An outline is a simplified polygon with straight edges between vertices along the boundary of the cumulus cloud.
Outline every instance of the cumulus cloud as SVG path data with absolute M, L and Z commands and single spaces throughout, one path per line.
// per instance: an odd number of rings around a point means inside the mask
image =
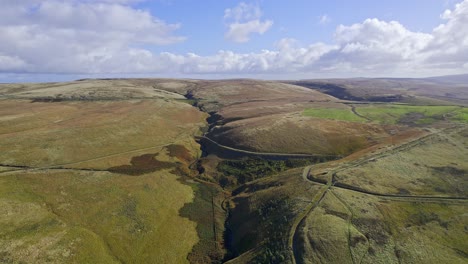
M 456 67 L 463 66 L 468 60 L 468 1 L 466 0 L 456 5 L 454 10 L 446 10 L 440 17 L 445 20 L 445 23 L 441 24 L 434 29 L 432 34 L 434 39 L 427 47 L 424 53 L 427 57 L 426 62 L 434 67 Z
M 149 12 L 135 9 L 127 5 L 131 1 L 65 1 L 51 0 L 41 1 L 29 0 L 7 1 L 0 10 L 0 34 L 3 38 L 0 42 L 0 55 L 14 57 L 9 59 L 2 59 L 2 62 L 11 61 L 12 70 L 17 70 L 20 63 L 24 66 L 22 71 L 35 72 L 97 72 L 102 71 L 103 66 L 123 54 L 127 54 L 131 58 L 135 56 L 128 47 L 145 44 L 160 45 L 166 45 L 183 41 L 186 38 L 173 34 L 181 26 L 177 24 L 169 24 L 153 16 Z M 2 69 L 7 70 L 7 65 L 3 65 Z
M 253 33 L 263 34 L 272 26 L 273 22 L 269 21 L 262 22 L 258 20 L 253 20 L 243 23 L 233 23 L 229 25 L 229 29 L 225 36 L 226 38 L 235 42 L 242 43 L 250 41 L 250 35 Z
M 323 63 L 329 67 L 333 65 L 348 65 L 347 67 L 353 68 L 377 70 L 381 71 L 386 68 L 400 67 L 406 63 L 414 64 L 420 62 L 420 52 L 432 41 L 433 35 L 429 34 L 410 31 L 396 21 L 387 22 L 376 19 L 366 19 L 364 22 L 347 26 L 341 25 L 336 29 L 335 38 L 339 48 L 333 51 L 323 58 Z
M 265 50 L 259 53 L 231 55 L 230 63 L 236 63 L 237 67 L 231 67 L 238 72 L 293 73 L 317 76 L 327 75 L 368 76 L 379 76 L 384 75 L 397 76 L 435 75 L 440 74 L 463 73 L 466 69 L 468 58 L 468 7 L 468 0 L 465 0 L 455 6 L 454 10 L 447 10 L 441 16 L 445 21 L 431 32 L 427 33 L 411 31 L 397 21 L 383 21 L 375 18 L 351 25 L 339 25 L 334 33 L 335 44 L 316 43 L 305 47 L 292 39 L 283 39 L 277 43 L 277 48 L 274 52 Z M 232 57 L 241 59 L 233 61 Z
M 227 24 L 228 30 L 225 35 L 225 38 L 232 41 L 240 43 L 244 43 L 250 41 L 250 35 L 254 33 L 263 34 L 270 29 L 273 24 L 273 20 L 260 20 L 262 13 L 260 9 L 257 5 L 249 4 L 242 2 L 234 8 L 230 8 L 225 10 L 224 19 Z
M 442 23 L 431 31 L 425 33 L 412 31 L 397 21 L 384 21 L 374 18 L 350 25 L 341 25 L 336 28 L 333 43 L 316 43 L 305 45 L 293 39 L 287 38 L 277 41 L 274 49 L 248 53 L 239 53 L 223 50 L 209 56 L 201 56 L 195 53 L 177 54 L 168 52 L 156 53 L 146 49 L 144 45 L 166 45 L 183 41 L 183 37 L 176 35 L 179 24 L 168 24 L 146 11 L 134 9 L 129 1 L 110 1 L 4 0 L 0 15 L 0 73 L 42 73 L 105 74 L 149 74 L 194 76 L 220 74 L 224 76 L 244 76 L 248 74 L 271 78 L 286 78 L 297 77 L 306 78 L 330 76 L 416 76 L 466 73 L 468 64 L 468 0 L 463 1 L 441 15 Z M 225 10 L 224 19 L 230 21 L 226 37 L 239 42 L 248 41 L 252 33 L 266 32 L 272 25 L 261 19 L 261 11 L 258 6 L 242 3 L 236 7 Z

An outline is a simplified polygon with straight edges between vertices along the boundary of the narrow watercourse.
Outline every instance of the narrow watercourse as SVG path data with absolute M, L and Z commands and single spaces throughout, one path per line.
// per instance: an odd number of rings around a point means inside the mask
M 240 160 L 249 158 L 276 161 L 283 161 L 296 159 L 299 160 L 307 160 L 311 163 L 315 163 L 338 159 L 342 156 L 331 155 L 309 154 L 271 153 L 256 152 L 239 149 L 223 145 L 209 137 L 223 129 L 213 129 L 225 125 L 225 119 L 215 111 L 207 111 L 201 98 L 197 98 L 193 90 L 189 90 L 183 95 L 192 106 L 197 107 L 199 111 L 205 112 L 209 115 L 206 119 L 207 124 L 202 130 L 202 136 L 195 136 L 197 143 L 198 142 L 203 153 L 194 164 L 201 176 L 205 171 L 201 161 L 211 155 L 215 155 L 219 158 L 226 160 Z M 224 190 L 225 196 L 222 206 L 226 213 L 224 228 L 223 244 L 226 250 L 223 262 L 228 261 L 238 256 L 237 251 L 233 246 L 230 222 L 233 216 L 233 211 L 225 204 L 229 204 L 229 200 L 237 190 L 242 189 L 243 185 L 237 187 L 234 191 L 226 195 L 226 190 Z M 213 186 L 216 183 L 209 183 Z M 218 185 L 219 189 L 222 186 Z

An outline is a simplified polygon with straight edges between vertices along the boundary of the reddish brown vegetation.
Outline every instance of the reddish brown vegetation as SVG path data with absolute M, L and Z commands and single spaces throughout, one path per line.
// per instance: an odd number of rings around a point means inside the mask
M 169 153 L 169 156 L 174 157 L 175 157 L 181 161 L 185 162 L 189 162 L 193 160 L 193 158 L 190 152 L 185 146 L 173 144 L 166 147 Z
M 144 154 L 144 155 L 133 157 L 131 161 L 131 165 L 123 165 L 109 168 L 109 171 L 116 173 L 126 174 L 129 175 L 136 176 L 164 169 L 171 168 L 175 165 L 171 162 L 166 162 L 155 159 L 156 154 Z

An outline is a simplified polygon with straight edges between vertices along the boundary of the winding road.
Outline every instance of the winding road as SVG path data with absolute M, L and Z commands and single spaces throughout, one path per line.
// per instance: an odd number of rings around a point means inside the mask
M 260 157 L 268 159 L 296 159 L 319 158 L 336 159 L 340 157 L 335 155 L 317 154 L 305 154 L 283 153 L 257 152 L 239 149 L 223 145 L 205 136 L 197 136 L 196 139 L 203 144 L 205 148 L 210 146 L 206 146 L 207 143 L 218 148 L 222 151 L 228 151 L 230 155 L 243 157 L 247 156 Z M 209 152 L 218 155 L 220 151 L 213 151 L 213 150 Z
M 369 157 L 362 158 L 359 160 L 348 162 L 340 165 L 334 169 L 327 172 L 328 180 L 319 180 L 311 176 L 311 170 L 313 165 L 305 167 L 302 172 L 302 179 L 306 182 L 316 185 L 321 185 L 323 186 L 317 193 L 312 200 L 295 219 L 291 227 L 288 240 L 288 246 L 291 256 L 291 262 L 294 264 L 298 263 L 298 253 L 295 244 L 295 239 L 298 234 L 299 228 L 303 222 L 312 211 L 319 206 L 321 202 L 330 191 L 336 197 L 332 189 L 340 189 L 355 192 L 362 194 L 371 195 L 383 199 L 399 201 L 443 203 L 449 202 L 464 203 L 468 202 L 468 197 L 444 196 L 434 196 L 391 194 L 380 193 L 367 190 L 358 187 L 340 183 L 336 178 L 336 173 L 354 167 L 359 166 L 373 160 L 398 152 L 411 148 L 444 132 L 446 130 L 433 131 L 429 134 L 413 140 L 375 154 Z M 353 215 L 352 211 L 347 203 L 343 199 L 339 199 L 343 204 L 349 210 L 351 214 L 348 222 L 352 219 Z M 356 263 L 354 257 L 351 251 L 352 263 Z M 360 257 L 361 262 L 364 256 Z

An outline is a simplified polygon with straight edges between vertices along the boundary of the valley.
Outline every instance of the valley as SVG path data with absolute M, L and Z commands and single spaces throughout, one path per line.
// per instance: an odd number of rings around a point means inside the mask
M 356 263 L 465 263 L 467 259 L 468 221 L 466 214 L 468 202 L 468 87 L 464 82 L 428 79 L 341 79 L 292 81 L 146 79 L 88 79 L 65 83 L 0 84 L 0 263 Z

